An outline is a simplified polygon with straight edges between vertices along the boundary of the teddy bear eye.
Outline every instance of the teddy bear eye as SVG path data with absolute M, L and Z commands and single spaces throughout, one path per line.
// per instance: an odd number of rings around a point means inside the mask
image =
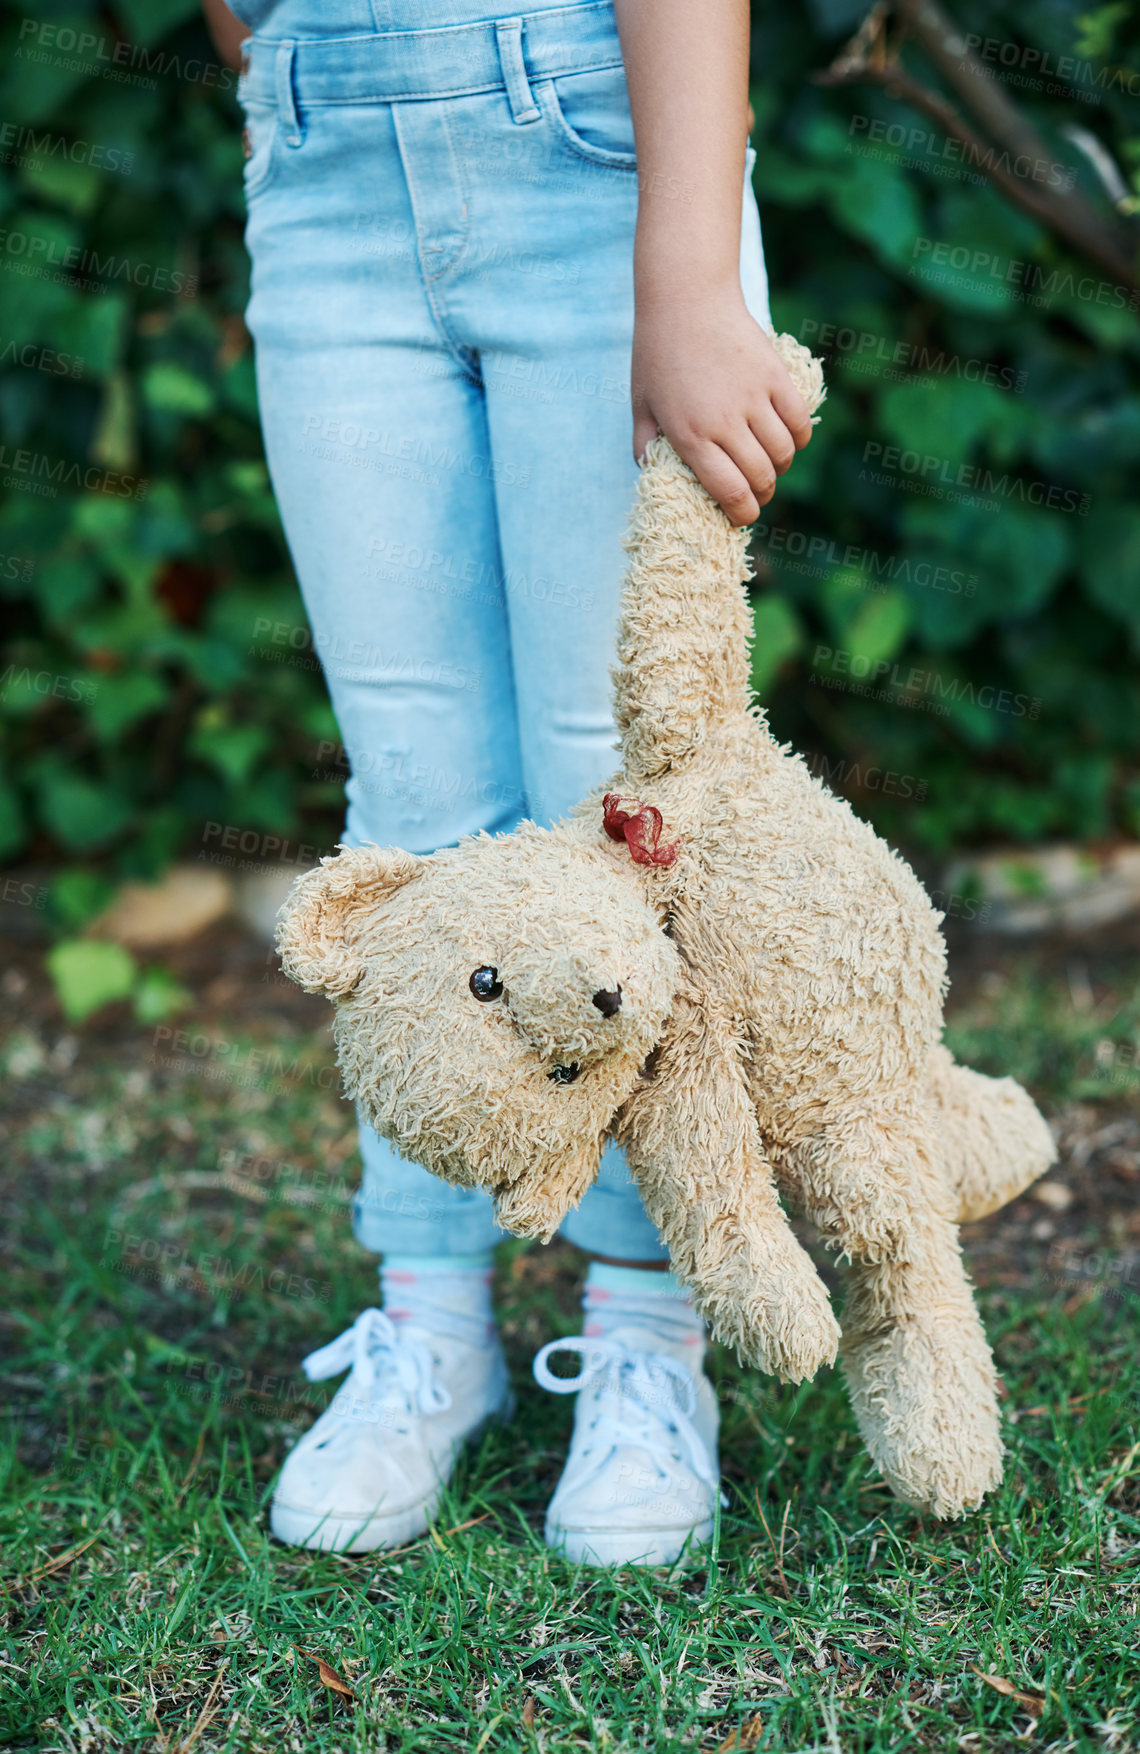
M 573 1063 L 556 1065 L 547 1075 L 550 1080 L 560 1085 L 567 1085 L 574 1082 L 578 1078 L 580 1071 L 579 1063 Z
M 504 990 L 496 969 L 489 966 L 481 966 L 472 973 L 469 980 L 469 986 L 473 995 L 482 1002 L 492 1001 L 500 997 Z

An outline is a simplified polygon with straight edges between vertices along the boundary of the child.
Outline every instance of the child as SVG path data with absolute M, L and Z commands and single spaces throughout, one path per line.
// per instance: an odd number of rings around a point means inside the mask
M 752 521 L 810 432 L 807 411 L 772 349 L 759 224 L 746 170 L 748 0 L 529 0 L 524 15 L 488 0 L 247 0 L 234 10 L 253 30 L 244 79 L 253 331 L 267 459 L 350 764 L 345 844 L 398 844 L 424 854 L 468 834 L 558 817 L 615 766 L 609 676 L 637 454 L 662 430 L 737 524 Z M 272 1509 L 273 1532 L 293 1544 L 357 1551 L 400 1544 L 425 1529 L 460 1444 L 511 1401 L 490 1302 L 491 1251 L 499 1235 L 485 1195 L 443 1185 L 362 1126 L 363 1181 L 354 1216 L 358 1241 L 382 1254 L 382 1304 L 305 1362 L 312 1379 L 352 1372 L 332 1404 L 286 1460 Z M 705 1330 L 668 1264 L 619 1153 L 610 1147 L 598 1180 L 562 1232 L 589 1254 L 580 1378 L 554 1378 L 540 1352 L 535 1374 L 548 1389 L 580 1389 L 573 1443 L 547 1518 L 547 1540 L 578 1560 L 663 1563 L 711 1533 L 717 1496 L 716 1401 L 702 1368 Z

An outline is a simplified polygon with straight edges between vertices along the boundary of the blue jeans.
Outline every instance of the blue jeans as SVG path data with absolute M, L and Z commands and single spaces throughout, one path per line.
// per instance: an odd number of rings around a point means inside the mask
M 346 844 L 396 844 L 423 854 L 479 831 L 508 832 L 523 816 L 554 820 L 617 767 L 609 678 L 624 563 L 622 538 L 635 484 L 629 383 L 633 314 L 632 251 L 639 183 L 620 47 L 610 1 L 508 12 L 499 0 L 280 0 L 252 40 L 246 76 L 248 241 L 254 267 L 249 311 L 268 464 L 343 742 L 315 750 L 315 766 L 348 765 Z M 363 1180 L 353 1222 L 364 1247 L 404 1253 L 474 1253 L 501 1237 L 487 1195 L 443 1185 L 362 1124 Z M 580 1247 L 624 1259 L 665 1258 L 619 1150 L 609 1147 L 598 1180 L 562 1229 Z M 754 316 L 770 323 L 758 216 L 748 180 L 743 202 L 741 283 Z M 695 192 L 681 183 L 673 192 L 680 213 Z

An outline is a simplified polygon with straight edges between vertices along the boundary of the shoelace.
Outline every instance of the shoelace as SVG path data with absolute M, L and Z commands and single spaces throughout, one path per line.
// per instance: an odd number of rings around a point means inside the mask
M 591 1473 L 599 1470 L 617 1445 L 634 1444 L 647 1450 L 663 1479 L 668 1475 L 659 1455 L 663 1447 L 682 1446 L 694 1474 L 714 1487 L 718 1480 L 704 1443 L 691 1421 L 697 1406 L 696 1384 L 686 1366 L 668 1354 L 633 1350 L 619 1341 L 602 1338 L 575 1337 L 547 1342 L 534 1359 L 533 1375 L 540 1386 L 557 1394 L 575 1393 L 600 1376 L 610 1378 L 619 1403 L 615 1411 L 600 1411 L 595 1422 L 597 1454 Z M 561 1351 L 578 1352 L 583 1362 L 577 1377 L 557 1377 L 548 1369 L 547 1358 Z
M 449 1391 L 435 1380 L 433 1356 L 428 1343 L 403 1331 L 382 1310 L 372 1307 L 363 1310 L 351 1327 L 329 1343 L 306 1356 L 301 1366 L 310 1381 L 322 1381 L 351 1369 L 356 1400 L 374 1402 L 399 1400 L 409 1412 L 433 1413 L 447 1410 L 453 1404 Z

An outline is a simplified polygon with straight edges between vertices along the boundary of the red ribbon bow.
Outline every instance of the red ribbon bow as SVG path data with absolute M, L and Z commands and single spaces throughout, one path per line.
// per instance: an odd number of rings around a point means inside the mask
M 663 846 L 659 844 L 663 826 L 662 813 L 654 806 L 641 804 L 636 800 L 616 794 L 605 794 L 603 802 L 603 827 L 608 837 L 615 841 L 625 841 L 634 862 L 640 865 L 666 867 L 674 863 L 681 844 L 680 838 Z

